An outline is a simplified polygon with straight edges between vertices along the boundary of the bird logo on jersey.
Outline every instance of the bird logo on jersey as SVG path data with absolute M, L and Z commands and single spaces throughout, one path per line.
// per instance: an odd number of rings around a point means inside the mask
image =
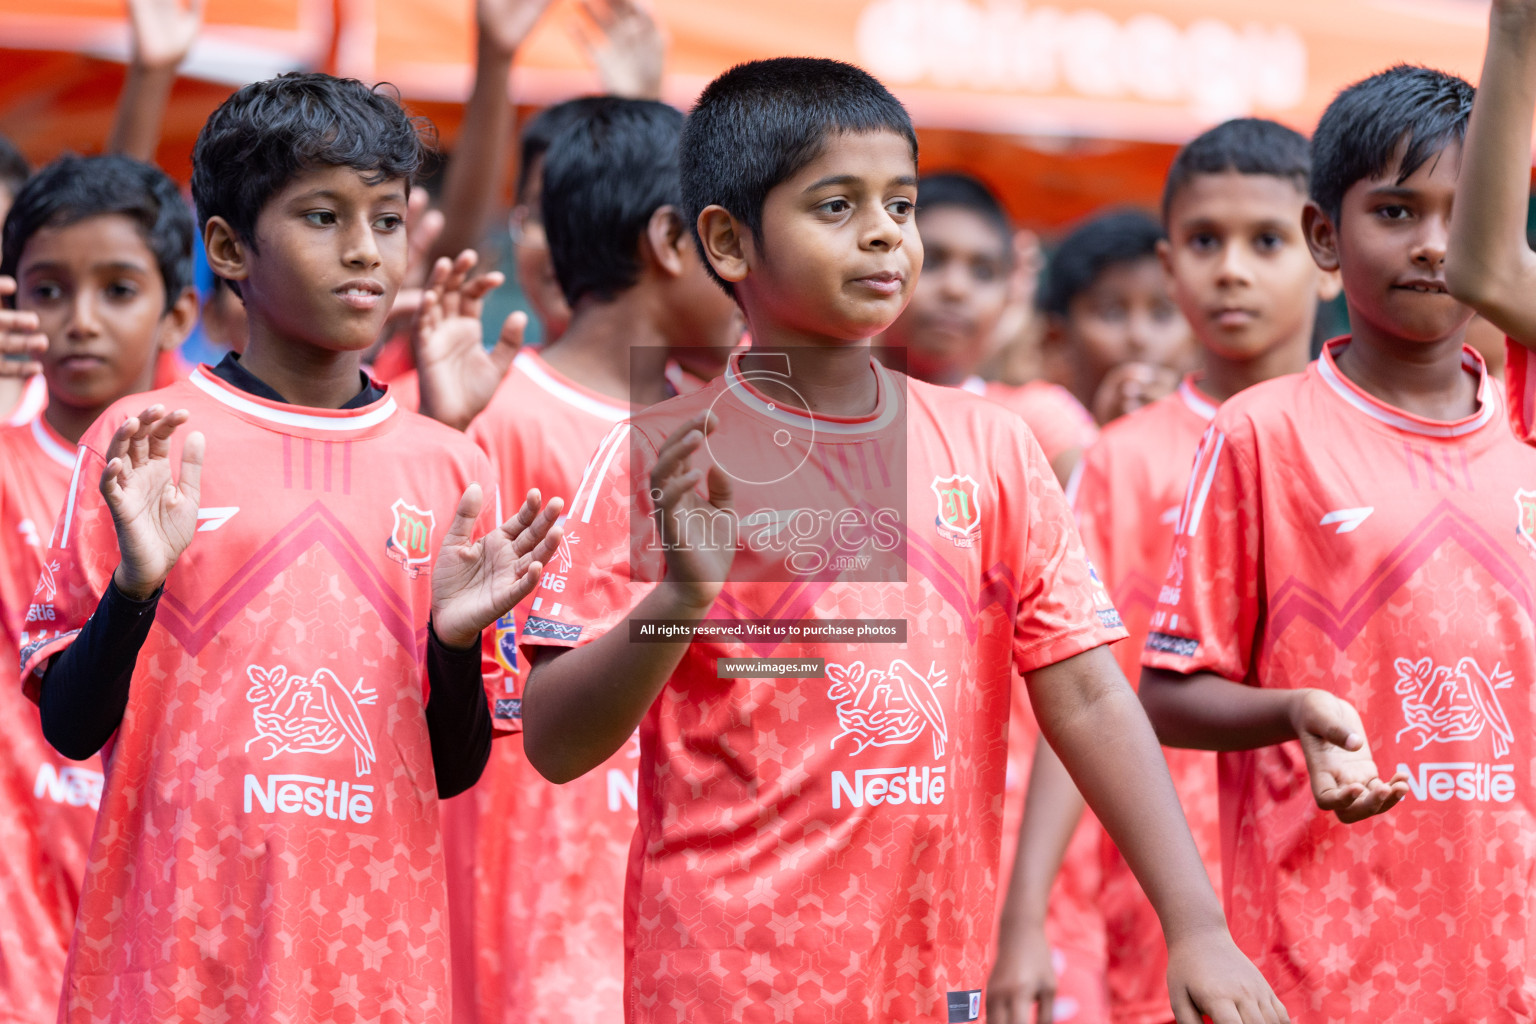
M 42 603 L 49 604 L 55 600 L 57 593 L 57 583 L 55 574 L 59 571 L 60 563 L 55 560 L 43 564 L 36 593 L 42 597 Z
M 1530 553 L 1536 556 L 1536 491 L 1523 489 L 1517 489 L 1514 495 L 1517 512 L 1516 534 L 1525 545 Z
M 328 754 L 350 741 L 353 751 L 355 772 L 359 776 L 368 775 L 377 756 L 360 711 L 360 705 L 377 705 L 377 691 L 363 686 L 361 679 L 349 690 L 330 669 L 320 668 L 312 676 L 290 675 L 284 665 L 268 669 L 252 665 L 246 669 L 251 684 L 245 698 L 254 705 L 253 716 L 257 735 L 247 743 L 246 750 L 259 741 L 266 741 L 271 749 L 264 760 L 270 760 L 282 753 Z
M 403 499 L 398 499 L 390 506 L 394 519 L 392 531 L 385 545 L 389 557 L 400 563 L 412 579 L 416 578 L 430 558 L 430 543 L 434 525 L 433 511 L 421 509 L 408 503 Z
M 1474 740 L 1487 730 L 1491 737 L 1495 759 L 1507 756 L 1514 736 L 1496 693 L 1513 686 L 1513 674 L 1496 664 L 1492 673 L 1487 673 L 1470 657 L 1462 657 L 1454 668 L 1434 665 L 1428 656 L 1415 661 L 1401 657 L 1395 661 L 1398 677 L 1394 690 L 1401 696 L 1406 726 L 1396 735 L 1399 740 L 1406 734 L 1413 734 L 1419 751 L 1434 741 L 1443 743 Z
M 935 665 L 924 675 L 904 660 L 898 659 L 885 670 L 867 670 L 862 661 L 846 666 L 834 663 L 826 664 L 826 674 L 833 682 L 827 697 L 833 700 L 842 730 L 828 745 L 833 747 L 845 737 L 851 737 L 855 745 L 849 756 L 857 755 L 872 746 L 888 746 L 910 743 L 929 732 L 935 758 L 943 757 L 948 741 L 947 723 L 942 705 L 934 691 L 946 685 L 946 673 Z
M 930 486 L 937 499 L 936 525 L 939 533 L 957 546 L 967 548 L 973 546 L 980 529 L 980 507 L 977 482 L 968 475 L 953 474 L 947 477 L 935 477 Z

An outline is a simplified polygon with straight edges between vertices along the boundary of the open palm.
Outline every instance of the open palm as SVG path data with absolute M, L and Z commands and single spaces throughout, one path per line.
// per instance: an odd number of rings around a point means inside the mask
M 199 32 L 206 0 L 192 0 L 189 5 L 180 0 L 128 0 L 132 44 L 134 60 L 144 67 L 166 68 L 179 66 L 186 57 Z
M 1382 779 L 1365 736 L 1365 730 L 1357 710 L 1348 702 L 1326 691 L 1310 690 L 1304 695 L 1296 731 L 1305 756 L 1315 800 L 1321 809 L 1333 811 L 1341 822 L 1352 823 L 1386 811 L 1400 801 L 1407 791 L 1407 778 L 1400 774 L 1387 781 Z
M 439 258 L 428 280 L 412 330 L 412 343 L 418 370 L 422 413 L 457 429 L 464 429 L 488 404 L 521 348 L 527 317 L 516 311 L 505 319 L 496 343 L 489 351 L 483 345 L 481 316 L 485 297 L 505 280 L 498 271 L 471 278 L 478 256 L 467 249 L 454 260 Z
M 717 466 L 692 468 L 692 457 L 702 449 L 705 436 L 716 428 L 718 421 L 711 413 L 684 422 L 661 446 L 648 481 L 667 569 L 666 581 L 680 588 L 688 605 L 707 609 L 721 591 L 734 559 L 737 538 L 729 477 Z M 730 520 L 722 530 L 718 518 L 724 516 Z M 697 486 L 704 482 L 707 494 L 701 495 Z
M 196 533 L 204 444 L 202 433 L 190 433 L 183 447 L 179 478 L 173 473 L 169 455 L 171 435 L 189 418 L 185 409 L 169 413 L 157 404 L 126 420 L 114 434 L 106 452 L 107 463 L 99 487 L 113 518 L 120 552 L 120 564 L 113 577 L 120 591 L 140 601 L 152 595 L 161 585 Z

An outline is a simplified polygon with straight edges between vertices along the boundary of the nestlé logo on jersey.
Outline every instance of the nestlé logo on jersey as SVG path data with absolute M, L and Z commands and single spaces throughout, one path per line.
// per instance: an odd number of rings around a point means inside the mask
M 827 663 L 826 676 L 833 682 L 826 694 L 834 703 L 841 730 L 828 744 L 834 750 L 841 744 L 850 748 L 849 756 L 857 756 L 870 748 L 914 744 L 926 737 L 934 760 L 944 757 L 949 741 L 947 718 L 936 690 L 947 686 L 946 672 L 933 665 L 924 673 L 898 657 L 884 669 L 870 669 L 861 661 L 846 665 Z M 947 790 L 946 766 L 929 764 L 832 771 L 832 808 L 890 805 L 941 805 Z
M 391 504 L 391 512 L 394 517 L 392 531 L 386 542 L 386 550 L 389 557 L 399 563 L 412 579 L 416 579 L 431 560 L 430 544 L 435 523 L 433 511 L 420 509 L 401 498 Z
M 1454 666 L 1436 665 L 1430 657 L 1413 660 L 1401 657 L 1394 662 L 1397 674 L 1394 690 L 1400 696 L 1405 725 L 1395 737 L 1400 741 L 1407 736 L 1417 741 L 1416 752 L 1434 744 L 1467 743 L 1487 738 L 1494 762 L 1468 760 L 1424 762 L 1414 766 L 1399 762 L 1398 771 L 1408 774 L 1411 797 L 1419 800 L 1511 803 L 1515 794 L 1514 764 L 1502 762 L 1509 756 L 1515 737 L 1496 692 L 1513 687 L 1513 674 L 1496 664 L 1492 672 L 1485 672 L 1475 659 L 1463 656 Z

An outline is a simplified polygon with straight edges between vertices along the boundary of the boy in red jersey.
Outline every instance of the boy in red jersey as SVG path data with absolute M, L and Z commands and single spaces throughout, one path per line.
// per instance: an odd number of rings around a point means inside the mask
M 447 1021 L 447 957 L 437 800 L 473 785 L 488 754 L 492 725 L 480 678 L 480 632 L 530 588 L 559 535 L 548 531 L 560 505 L 530 495 L 515 519 L 496 525 L 493 474 L 484 454 L 455 431 L 397 409 L 389 395 L 359 373 L 359 355 L 375 340 L 405 268 L 404 216 L 410 179 L 424 154 L 416 126 L 392 99 L 352 81 L 298 73 L 241 88 L 211 116 L 195 147 L 193 187 L 212 269 L 238 288 L 251 324 L 246 351 L 158 393 L 113 404 L 85 434 L 35 603 L 47 623 L 22 650 L 24 683 L 40 703 L 44 735 L 67 756 L 84 757 L 110 741 L 100 815 L 67 968 L 60 1021 L 196 1021 L 216 1011 L 242 1020 Z
M 79 439 L 100 412 L 122 397 L 150 389 L 157 354 L 181 343 L 197 314 L 191 283 L 192 217 L 172 181 L 155 168 L 122 157 L 64 157 L 40 171 L 19 191 L 0 239 L 0 273 L 20 279 L 19 308 L 36 319 L 50 343 L 41 361 L 50 394 L 46 409 L 23 424 L 0 429 L 0 532 L 8 547 L 0 584 L 0 706 L 4 709 L 0 759 L 0 830 L 8 854 L 0 865 L 0 899 L 8 910 L 0 927 L 0 1022 L 36 1024 L 56 1019 L 63 969 L 102 785 L 100 758 L 73 766 L 47 746 L 35 707 L 23 698 L 18 672 L 18 638 L 47 623 L 32 603 L 53 521 L 64 505 Z
M 1066 483 L 1083 452 L 1099 435 L 1091 415 L 1061 386 L 1038 380 L 1019 387 L 984 380 L 976 374 L 1008 304 L 1014 247 L 1012 230 L 1001 204 L 983 183 L 964 174 L 925 175 L 917 185 L 923 201 L 916 220 L 923 245 L 923 270 L 913 288 L 912 299 L 880 343 L 900 347 L 909 374 L 931 384 L 960 387 L 1010 408 L 1024 419 L 1060 481 Z M 1107 1015 L 1104 997 L 1104 926 L 1096 901 L 1099 874 L 1097 825 L 1089 820 L 1074 841 L 1049 902 L 1050 953 L 1061 960 L 1059 1001 L 1063 1020 L 1103 1021 Z M 1011 875 L 1028 777 L 1038 738 L 1026 687 L 1016 678 L 1012 707 L 1000 877 Z
M 785 58 L 740 65 L 709 85 L 685 125 L 680 151 L 684 202 L 711 268 L 744 310 L 754 344 L 708 387 L 641 412 L 604 438 L 571 502 L 567 530 L 578 535 L 564 587 L 525 622 L 520 642 L 533 661 L 524 698 L 525 750 L 543 775 L 564 782 L 604 763 L 640 728 L 639 819 L 626 893 L 627 1018 L 634 1022 L 979 1020 L 991 946 L 1011 670 L 1027 675 L 1045 734 L 1061 747 L 1103 820 L 1131 851 L 1169 926 L 1180 1021 L 1286 1020 L 1265 984 L 1232 947 L 1151 735 L 1103 644 L 1123 635 L 1105 594 L 1093 583 L 1058 485 L 1024 423 L 995 404 L 881 369 L 866 343 L 899 316 L 922 258 L 915 222 L 916 142 L 904 108 L 870 75 L 837 61 Z
M 1136 210 L 1120 210 L 1094 216 L 1072 230 L 1052 252 L 1035 299 L 1047 323 L 1042 345 L 1044 356 L 1062 367 L 1067 388 L 1103 424 L 1169 393 L 1192 354 L 1191 333 L 1172 296 L 1167 275 L 1157 259 L 1157 245 L 1163 238 L 1163 228 L 1151 216 Z
M 1531 191 L 1532 110 L 1536 108 L 1536 4 L 1526 0 L 1497 0 L 1491 5 L 1488 48 L 1467 137 L 1446 270 L 1447 283 L 1453 294 L 1506 334 L 1505 383 L 1511 423 L 1519 438 L 1536 445 L 1536 370 L 1530 350 L 1536 347 L 1536 292 L 1536 259 L 1525 231 Z M 1523 529 L 1536 536 L 1535 505 Z
M 670 349 L 682 346 L 728 347 L 741 333 L 740 317 L 729 297 L 711 282 L 679 210 L 677 148 L 683 115 L 662 103 L 609 96 L 587 100 L 541 156 L 542 222 L 553 266 L 573 316 L 558 341 L 536 352 L 526 351 L 468 432 L 497 466 L 504 491 L 536 489 L 566 498 L 576 490 L 587 458 L 614 424 L 671 393 L 664 371 Z M 484 780 L 447 813 L 474 818 L 475 846 L 474 940 L 480 1021 L 620 1020 L 623 964 L 622 899 L 629 847 L 635 826 L 636 746 L 628 743 L 599 770 L 570 785 L 555 787 L 526 764 L 520 735 L 495 743 Z M 520 733 L 523 680 L 514 639 L 527 614 L 555 613 L 568 560 L 583 540 L 577 529 L 545 571 L 547 594 L 536 607 L 522 606 L 498 621 L 493 653 L 505 678 L 494 707 L 498 727 Z
M 1309 370 L 1254 386 L 1223 404 L 1202 440 L 1175 527 L 1173 553 L 1149 627 L 1141 694 L 1161 737 L 1170 745 L 1220 750 L 1222 870 L 1234 934 L 1307 1021 L 1529 1021 L 1536 1003 L 1529 936 L 1531 720 L 1523 683 L 1536 675 L 1536 547 L 1525 527 L 1536 482 L 1536 452 L 1515 440 L 1504 423 L 1498 388 L 1462 338 L 1472 311 L 1447 293 L 1443 274 L 1463 138 L 1474 90 L 1458 77 L 1400 65 L 1343 90 L 1326 111 L 1313 138 L 1311 196 L 1303 218 L 1309 245 L 1321 268 L 1340 271 L 1354 334 L 1330 342 Z
M 1162 201 L 1168 240 L 1160 249 L 1178 302 L 1200 345 L 1200 369 L 1183 380 L 1175 393 L 1109 424 L 1083 461 L 1073 502 L 1086 549 L 1120 611 L 1131 638 L 1115 650 L 1123 671 L 1137 675 L 1147 627 L 1172 550 L 1174 524 L 1199 440 L 1220 403 L 1257 382 L 1305 369 L 1318 299 L 1326 280 L 1311 256 L 1300 228 L 1309 174 L 1308 140 L 1286 127 L 1260 119 L 1239 119 L 1217 126 L 1183 147 L 1169 171 Z M 1118 1024 L 1162 1024 L 1169 1019 L 1165 954 L 1155 915 L 1118 850 L 1106 840 L 1102 849 L 1103 878 L 1095 899 L 1106 917 L 1110 1009 Z M 1215 757 L 1206 752 L 1167 750 L 1170 773 L 1212 879 L 1221 878 Z M 1030 807 L 1031 825 L 1054 833 L 1032 840 L 1059 852 L 1082 804 L 1058 762 L 1044 749 Z M 1019 995 L 1028 997 L 1027 982 L 1043 972 L 1024 955 L 1042 944 L 1023 931 L 1011 966 L 1007 938 L 998 968 L 1021 970 Z M 1040 890 L 1049 882 L 1049 854 L 1038 858 L 1020 884 Z M 1024 899 L 1037 937 L 1043 890 Z M 1016 1002 L 1013 1020 L 1025 1020 Z

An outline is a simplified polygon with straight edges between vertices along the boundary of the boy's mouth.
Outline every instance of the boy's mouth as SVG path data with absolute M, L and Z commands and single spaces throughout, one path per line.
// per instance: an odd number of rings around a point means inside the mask
M 346 282 L 332 291 L 346 303 L 357 309 L 365 311 L 374 309 L 383 298 L 385 288 L 377 282 L 366 278 Z
M 1443 280 L 1433 279 L 1416 279 L 1397 283 L 1394 287 L 1398 289 L 1411 291 L 1424 294 L 1448 294 L 1448 290 Z
M 856 279 L 854 283 L 865 287 L 882 295 L 897 295 L 901 290 L 904 280 L 902 275 L 893 271 L 886 271 Z
M 1258 312 L 1251 309 L 1235 307 L 1225 307 L 1214 310 L 1211 315 L 1211 319 L 1219 326 L 1225 328 L 1235 328 L 1247 326 L 1259 318 Z

